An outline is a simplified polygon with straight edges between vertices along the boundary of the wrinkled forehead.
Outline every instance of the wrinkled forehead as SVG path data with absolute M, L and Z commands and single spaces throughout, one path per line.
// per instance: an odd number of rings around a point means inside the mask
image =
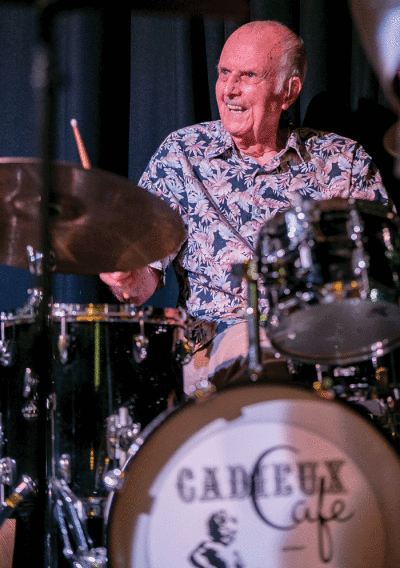
M 230 36 L 226 42 L 222 51 L 219 62 L 220 66 L 235 67 L 243 70 L 256 68 L 262 70 L 269 68 L 274 64 L 281 50 L 281 39 L 274 29 L 267 29 L 260 31 L 243 31 L 239 29 Z

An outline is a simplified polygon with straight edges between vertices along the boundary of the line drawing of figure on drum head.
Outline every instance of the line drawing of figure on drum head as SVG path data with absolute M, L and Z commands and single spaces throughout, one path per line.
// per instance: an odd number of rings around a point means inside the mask
M 149 299 L 155 291 L 164 285 L 167 268 L 172 264 L 176 273 L 179 290 L 177 305 L 188 312 L 193 343 L 192 359 L 184 368 L 184 389 L 191 395 L 200 383 L 209 381 L 219 388 L 242 372 L 248 352 L 248 282 L 234 274 L 233 267 L 246 264 L 254 257 L 261 228 L 280 213 L 290 209 L 298 196 L 305 202 L 336 199 L 374 201 L 386 208 L 389 200 L 381 176 L 371 157 L 358 142 L 334 133 L 294 126 L 287 111 L 300 95 L 306 75 L 307 63 L 306 48 L 302 39 L 286 26 L 277 21 L 253 21 L 238 28 L 227 39 L 219 59 L 216 97 L 221 119 L 190 126 L 170 134 L 154 154 L 138 184 L 165 200 L 180 213 L 187 229 L 187 239 L 176 254 L 135 271 L 99 274 L 120 301 L 138 305 Z M 263 364 L 276 361 L 277 353 L 265 336 L 262 342 Z M 261 317 L 268 313 L 269 303 L 260 286 L 258 302 Z
M 230 548 L 235 539 L 237 519 L 224 510 L 220 510 L 212 514 L 207 521 L 210 539 L 202 542 L 190 555 L 190 563 L 198 568 L 246 568 L 242 560 L 238 551 Z

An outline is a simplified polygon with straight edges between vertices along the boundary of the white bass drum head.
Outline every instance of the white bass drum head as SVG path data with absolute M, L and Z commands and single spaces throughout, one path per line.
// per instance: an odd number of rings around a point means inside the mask
M 110 497 L 108 520 L 108 555 L 111 568 L 188 568 L 206 566 L 229 568 L 400 568 L 400 459 L 394 448 L 369 421 L 342 403 L 326 400 L 298 387 L 255 383 L 226 388 L 200 402 L 188 402 L 177 410 L 156 420 L 144 431 L 123 471 L 124 485 Z

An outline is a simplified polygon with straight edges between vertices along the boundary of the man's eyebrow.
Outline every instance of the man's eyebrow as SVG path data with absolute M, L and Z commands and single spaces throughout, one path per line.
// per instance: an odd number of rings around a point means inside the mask
M 242 69 L 238 71 L 243 74 L 253 73 L 257 75 L 261 75 L 265 74 L 265 71 L 258 71 L 254 68 L 250 68 L 246 69 Z M 228 66 L 217 64 L 217 70 L 230 70 Z

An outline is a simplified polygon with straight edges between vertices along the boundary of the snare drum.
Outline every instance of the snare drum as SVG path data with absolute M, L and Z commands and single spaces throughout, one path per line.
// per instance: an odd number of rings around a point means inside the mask
M 309 200 L 278 215 L 264 226 L 260 233 L 257 253 L 260 277 L 266 286 L 270 308 L 265 323 L 267 335 L 277 351 L 294 360 L 307 363 L 342 364 L 357 362 L 386 354 L 400 344 L 400 223 L 398 218 L 381 204 L 360 200 L 333 199 L 324 201 Z
M 332 567 L 397 568 L 400 564 L 400 459 L 393 447 L 371 423 L 345 404 L 326 400 L 305 389 L 257 382 L 226 388 L 199 401 L 189 401 L 176 410 L 159 416 L 133 444 L 121 478 L 121 487 L 110 495 L 107 520 L 108 538 L 108 557 L 111 568 L 173 568 L 185 566 L 290 567 L 315 568 L 328 565 Z
M 165 309 L 148 307 L 142 310 L 128 305 L 91 305 L 55 304 L 52 308 L 50 331 L 52 347 L 51 369 L 53 390 L 49 403 L 53 432 L 53 457 L 49 475 L 64 479 L 76 496 L 92 505 L 97 497 L 105 497 L 109 492 L 102 481 L 107 469 L 122 467 L 126 449 L 130 446 L 133 436 L 163 411 L 183 399 L 182 365 L 186 356 L 186 319 L 183 311 L 170 308 Z M 2 420 L 3 454 L 16 462 L 16 480 L 24 473 L 35 480 L 37 476 L 38 421 L 37 394 L 38 379 L 33 364 L 33 332 L 34 314 L 21 311 L 2 316 L 2 346 L 0 358 L 1 414 Z M 90 515 L 98 515 L 94 507 Z

